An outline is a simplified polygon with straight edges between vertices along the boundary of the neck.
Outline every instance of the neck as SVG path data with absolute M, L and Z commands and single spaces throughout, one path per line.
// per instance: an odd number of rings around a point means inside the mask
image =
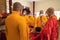
M 50 17 L 54 16 L 52 15 L 54 14 L 50 15 L 48 16 Z
M 22 13 L 19 11 L 14 11 L 12 12 L 16 13 L 20 15 Z
M 17 11 L 20 16 L 21 12 L 19 11 Z

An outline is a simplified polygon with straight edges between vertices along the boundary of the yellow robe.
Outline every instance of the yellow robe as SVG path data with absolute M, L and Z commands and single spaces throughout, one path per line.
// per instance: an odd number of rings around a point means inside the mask
M 27 33 L 28 37 L 29 37 L 30 29 L 29 25 L 30 26 L 34 26 L 34 17 L 32 16 L 24 15 L 26 16 L 22 16 L 26 19 L 27 25 L 27 30 L 28 28 L 27 32 L 28 30 L 28 35 Z M 27 39 L 30 40 L 29 38 Z
M 43 28 L 42 25 L 43 24 L 44 26 L 45 22 L 46 24 L 47 18 L 46 16 L 42 16 L 42 19 L 40 15 L 37 19 L 37 27 L 39 27 Z
M 31 23 L 29 24 L 32 26 L 34 26 L 34 17 L 32 16 L 29 17 Z
M 38 18 L 34 17 L 34 27 L 37 27 L 37 19 Z
M 28 27 L 31 23 L 31 20 L 30 20 L 28 15 L 26 15 L 24 16 L 27 22 Z
M 30 31 L 29 25 L 30 26 L 34 26 L 34 18 L 35 17 L 26 15 L 24 16 L 27 22 L 28 30 L 28 35 Z
M 11 12 L 13 13 L 7 17 L 5 21 L 6 31 L 7 40 L 28 40 L 28 36 L 27 25 L 26 21 L 24 17 L 20 16 L 18 12 L 14 11 L 15 12 Z
M 34 18 L 35 17 L 26 15 L 24 16 L 26 19 L 28 27 L 29 26 L 34 26 Z

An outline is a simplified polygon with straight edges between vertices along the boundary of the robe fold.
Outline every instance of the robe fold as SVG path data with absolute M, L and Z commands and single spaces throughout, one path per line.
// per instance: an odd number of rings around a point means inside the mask
M 48 19 L 48 20 L 46 24 L 44 30 L 43 28 L 43 33 L 46 34 L 47 37 L 46 40 L 56 40 L 58 39 L 58 28 L 57 21 L 56 17 L 52 16 Z M 43 37 L 43 39 L 44 39 L 44 38 Z M 47 38 L 48 38 L 49 39 L 47 39 Z
M 35 33 L 31 32 L 30 34 L 31 40 L 42 40 L 42 34 L 40 33 Z
M 34 27 L 37 27 L 37 19 L 38 18 L 34 17 Z
M 31 22 L 30 25 L 33 26 L 34 26 L 34 18 L 35 17 L 31 16 L 29 18 Z
M 43 27 L 47 21 L 47 17 L 43 15 L 44 16 L 39 16 L 37 19 L 37 26 L 43 28 Z
M 31 32 L 30 26 L 34 26 L 34 17 L 32 16 L 25 15 L 24 18 L 26 19 L 27 25 L 27 27 L 28 31 L 27 29 L 28 34 L 28 38 L 29 36 L 30 30 Z

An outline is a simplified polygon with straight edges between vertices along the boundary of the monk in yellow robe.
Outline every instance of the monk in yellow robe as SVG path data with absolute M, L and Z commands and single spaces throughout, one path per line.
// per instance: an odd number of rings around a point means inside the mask
M 27 26 L 26 19 L 22 16 L 18 15 L 21 13 L 21 9 L 22 5 L 18 2 L 17 2 L 13 4 L 13 10 L 12 14 L 11 14 L 7 17 L 5 21 L 6 33 L 7 40 L 28 40 L 28 35 Z
M 28 38 L 29 36 L 29 34 L 31 30 L 31 26 L 34 26 L 34 22 L 32 21 L 34 21 L 34 17 L 32 16 L 30 16 L 30 10 L 27 6 L 24 10 L 23 8 L 22 14 L 25 19 L 26 19 L 27 24 L 28 28 L 27 26 L 28 31 L 27 29 L 28 33 Z
M 37 19 L 37 26 L 43 28 L 43 27 L 45 24 L 47 20 L 47 19 L 46 15 L 43 14 L 43 10 L 41 10 L 40 13 L 40 15 Z
M 25 7 L 27 8 L 23 9 L 23 15 L 26 19 L 28 27 L 29 31 L 30 30 L 30 26 L 34 26 L 34 22 L 32 21 L 34 21 L 34 17 L 32 16 L 30 16 L 30 11 L 29 7 Z

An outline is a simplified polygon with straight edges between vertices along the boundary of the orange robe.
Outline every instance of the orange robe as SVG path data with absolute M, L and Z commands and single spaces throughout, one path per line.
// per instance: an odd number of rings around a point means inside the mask
M 29 18 L 31 22 L 30 25 L 33 26 L 34 26 L 34 18 L 35 17 L 31 16 Z
M 30 28 L 30 26 L 34 26 L 34 17 L 32 16 L 24 15 L 26 16 L 22 16 L 26 19 L 27 25 L 27 30 L 28 28 L 27 32 L 28 30 L 28 34 L 27 34 L 29 38 Z M 28 40 L 29 40 L 29 39 L 28 38 Z
M 39 16 L 37 19 L 37 25 L 38 27 L 42 27 L 43 24 L 44 26 L 47 20 L 47 17 L 45 16 Z
M 27 22 L 28 27 L 29 26 L 31 22 L 31 20 L 30 20 L 28 15 L 26 15 L 24 16 Z
M 37 19 L 38 18 L 34 17 L 34 27 L 37 27 Z
M 34 18 L 35 17 L 26 15 L 24 16 L 27 22 L 28 30 L 29 33 L 30 31 L 30 26 L 34 26 Z
M 22 16 L 20 16 L 18 12 L 14 11 L 13 10 L 12 14 L 7 17 L 5 21 L 6 33 L 7 40 L 28 40 L 28 35 L 27 26 L 26 19 Z

